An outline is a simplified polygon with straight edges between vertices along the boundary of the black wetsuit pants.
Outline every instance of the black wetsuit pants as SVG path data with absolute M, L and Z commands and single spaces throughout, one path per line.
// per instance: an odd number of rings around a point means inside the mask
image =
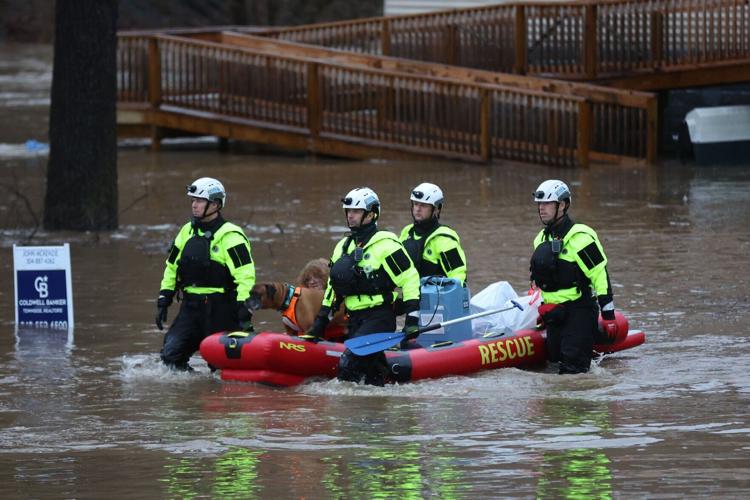
M 563 304 L 552 313 L 548 319 L 545 315 L 545 321 L 547 328 L 546 344 L 548 359 L 554 362 L 559 360 L 559 374 L 585 373 L 589 370 L 593 351 L 594 336 L 598 328 L 597 323 L 598 310 L 595 303 L 589 300 L 579 300 Z
M 384 351 L 365 356 L 358 356 L 346 349 L 339 360 L 338 371 L 338 379 L 347 381 L 362 382 L 369 385 L 384 386 L 387 377 L 388 369 Z M 360 311 L 349 312 L 350 317 L 348 327 L 349 337 L 353 338 L 373 333 L 394 332 L 396 328 L 396 317 L 391 305 L 386 305 Z
M 224 294 L 201 295 L 185 294 L 181 303 L 179 312 L 165 335 L 161 352 L 161 359 L 169 367 L 180 370 L 189 370 L 188 360 L 199 349 L 200 343 L 204 338 L 213 333 L 226 330 L 239 330 L 236 302 Z

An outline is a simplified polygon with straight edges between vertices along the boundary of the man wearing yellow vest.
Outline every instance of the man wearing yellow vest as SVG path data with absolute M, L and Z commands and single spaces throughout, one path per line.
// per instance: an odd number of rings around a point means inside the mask
M 432 276 L 443 276 L 456 279 L 465 285 L 467 273 L 466 257 L 460 243 L 460 239 L 455 230 L 439 222 L 444 199 L 442 190 L 435 184 L 425 182 L 418 185 L 411 192 L 410 198 L 413 223 L 408 225 L 401 231 L 400 238 L 421 277 Z
M 418 336 L 418 315 L 420 292 L 419 275 L 407 253 L 395 234 L 377 229 L 377 222 L 381 209 L 378 194 L 366 187 L 352 189 L 342 200 L 344 210 L 350 232 L 335 246 L 330 263 L 331 268 L 321 310 L 308 334 L 318 338 L 322 337 L 331 315 L 343 301 L 349 315 L 348 336 L 353 338 L 373 333 L 392 332 L 396 330 L 396 314 L 392 305 L 397 295 L 395 288 L 401 288 L 406 316 L 403 331 L 409 339 Z M 338 368 L 338 379 L 382 386 L 386 382 L 388 369 L 384 352 L 363 356 L 357 356 L 347 349 L 340 358 Z
M 558 180 L 546 180 L 534 191 L 534 200 L 537 204 L 539 217 L 544 227 L 535 238 L 530 268 L 532 284 L 540 289 L 544 303 L 539 309 L 539 314 L 547 330 L 546 344 L 549 361 L 559 361 L 559 374 L 584 373 L 589 370 L 594 340 L 598 328 L 597 317 L 600 308 L 606 335 L 614 342 L 618 335 L 611 285 L 607 269 L 607 258 L 595 232 L 589 226 L 574 223 L 567 213 L 571 203 L 571 194 L 567 184 Z
M 179 312 L 164 337 L 161 359 L 169 367 L 178 370 L 191 371 L 188 361 L 205 337 L 214 332 L 225 330 L 252 330 L 252 314 L 245 303 L 255 282 L 255 266 L 251 256 L 250 243 L 241 228 L 224 220 L 220 212 L 226 204 L 226 193 L 222 184 L 216 179 L 206 177 L 198 179 L 187 188 L 187 194 L 191 199 L 192 219 L 182 227 L 175 239 L 168 256 L 157 303 L 156 327 L 161 331 L 167 318 L 167 311 L 177 291 L 182 291 L 182 300 Z

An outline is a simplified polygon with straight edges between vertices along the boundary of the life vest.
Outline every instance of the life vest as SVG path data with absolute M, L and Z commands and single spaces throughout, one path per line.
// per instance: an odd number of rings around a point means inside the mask
M 228 289 L 233 288 L 234 283 L 229 272 L 228 268 L 216 261 L 211 259 L 211 245 L 215 235 L 220 232 L 225 223 L 214 232 L 207 231 L 200 235 L 197 229 L 193 228 L 193 234 L 185 244 L 178 262 L 177 274 L 179 283 L 184 287 L 211 287 Z
M 575 262 L 564 260 L 559 257 L 562 247 L 562 240 L 553 240 L 551 241 L 545 241 L 538 245 L 533 254 L 531 260 L 531 278 L 542 291 L 551 292 L 575 287 L 579 287 L 582 275 L 578 266 Z
M 301 287 L 293 287 L 287 284 L 287 294 L 284 302 L 279 309 L 282 315 L 282 322 L 293 331 L 298 332 L 303 332 L 304 330 L 297 320 L 296 313 L 296 307 L 301 294 Z M 329 323 L 326 328 L 323 337 L 327 340 L 337 340 L 344 336 L 346 332 L 346 328 L 344 325 Z
M 282 322 L 294 331 L 299 332 L 303 330 L 299 324 L 296 317 L 296 306 L 301 293 L 301 287 L 292 287 L 291 285 L 287 285 L 287 295 L 284 302 L 279 310 L 282 315 Z
M 368 276 L 358 264 L 362 260 L 364 251 L 362 247 L 356 246 L 352 251 L 347 253 L 348 248 L 352 240 L 351 235 L 345 242 L 342 248 L 342 255 L 332 264 L 330 272 L 330 279 L 333 289 L 338 297 L 345 297 L 355 295 L 382 295 L 386 298 L 391 297 L 390 293 L 395 289 L 395 285 L 382 267 L 372 272 Z
M 438 252 L 434 257 L 434 262 L 425 257 L 425 249 L 433 238 L 446 237 L 456 242 L 460 246 L 460 242 L 454 231 L 448 226 L 437 224 L 429 233 L 417 236 L 415 229 L 415 224 L 403 229 L 401 236 L 402 243 L 418 272 L 421 277 L 430 276 L 446 276 L 446 268 L 449 272 L 454 269 L 465 265 L 464 259 L 457 249 L 453 249 L 445 254 L 439 252 L 440 244 L 427 250 L 428 254 L 434 251 Z
M 402 243 L 409 256 L 414 264 L 415 268 L 420 272 L 420 276 L 422 276 L 421 270 L 422 260 L 422 255 L 426 238 L 415 239 L 413 236 L 413 228 L 408 235 L 411 236 L 402 242 Z
M 545 301 L 551 300 L 552 303 L 559 303 L 558 300 L 571 301 L 582 297 L 588 301 L 591 297 L 590 292 L 591 282 L 577 262 L 576 256 L 582 249 L 576 247 L 573 240 L 574 236 L 581 233 L 589 235 L 594 242 L 589 245 L 598 245 L 596 234 L 591 228 L 582 224 L 573 224 L 562 239 L 549 239 L 550 235 L 541 230 L 535 241 L 536 246 L 532 256 L 530 268 L 531 278 L 542 291 Z

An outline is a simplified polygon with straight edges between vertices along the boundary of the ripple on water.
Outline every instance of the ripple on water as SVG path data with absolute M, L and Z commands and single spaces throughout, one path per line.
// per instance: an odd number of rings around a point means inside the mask
M 176 454 L 183 455 L 216 456 L 222 454 L 230 447 L 215 440 L 201 439 L 179 442 L 157 443 L 146 443 L 141 445 L 145 449 L 163 451 Z
M 161 361 L 158 354 L 133 354 L 119 357 L 120 369 L 116 376 L 122 381 L 130 383 L 189 384 L 195 382 L 197 377 L 218 377 L 218 373 L 209 376 L 210 371 L 206 363 L 198 356 L 194 356 L 189 363 L 195 370 L 195 372 L 187 372 L 171 370 Z

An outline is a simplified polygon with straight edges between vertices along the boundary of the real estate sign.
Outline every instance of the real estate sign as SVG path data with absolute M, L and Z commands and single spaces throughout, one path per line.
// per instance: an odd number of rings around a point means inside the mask
M 72 329 L 74 324 L 70 254 L 69 244 L 59 246 L 35 246 L 23 247 L 14 245 L 14 269 L 16 316 L 16 329 L 25 327 L 38 328 Z

